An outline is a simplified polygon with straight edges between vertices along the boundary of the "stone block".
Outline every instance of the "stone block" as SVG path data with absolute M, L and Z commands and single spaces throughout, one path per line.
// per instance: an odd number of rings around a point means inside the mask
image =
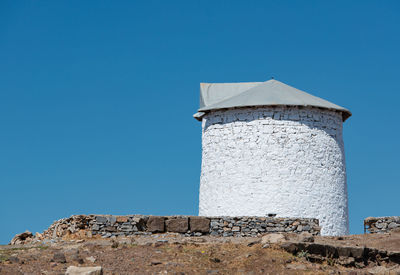
M 117 228 L 113 226 L 107 226 L 105 229 L 106 232 L 117 232 Z
M 312 254 L 319 255 L 323 257 L 338 258 L 338 253 L 337 249 L 333 246 L 325 244 L 312 243 L 308 243 L 310 244 L 307 244 L 306 251 Z
M 351 256 L 357 259 L 361 259 L 363 258 L 365 253 L 366 253 L 365 248 L 361 247 L 352 247 L 351 250 Z
M 311 230 L 311 227 L 309 225 L 305 225 L 304 227 L 303 225 L 303 232 L 306 231 L 307 232 Z
M 210 229 L 210 221 L 208 218 L 202 217 L 190 217 L 190 231 L 193 232 L 197 232 L 208 233 Z
M 148 220 L 146 225 L 147 227 L 147 231 L 154 233 L 159 232 L 164 232 L 165 230 L 165 217 L 155 216 L 150 216 Z
M 102 267 L 98 266 L 94 267 L 85 267 L 69 266 L 67 269 L 65 274 L 68 275 L 102 275 L 103 273 Z
M 138 231 L 143 231 L 145 230 L 146 220 L 146 219 L 141 216 L 136 216 L 135 218 L 134 216 L 132 220 L 133 222 L 137 227 Z
M 166 219 L 165 225 L 166 223 L 166 229 L 168 232 L 185 233 L 188 231 L 189 227 L 188 218 L 186 217 L 180 217 L 178 218 L 171 218 L 167 220 Z
M 107 222 L 107 218 L 103 216 L 96 216 L 95 218 L 97 223 L 99 223 L 103 224 Z
M 400 227 L 400 224 L 394 223 L 396 222 L 391 222 L 388 226 L 389 229 L 393 229 L 399 227 Z
M 134 226 L 132 225 L 124 225 L 119 228 L 123 231 L 133 231 Z
M 126 216 L 117 216 L 116 218 L 116 222 L 121 223 L 123 223 L 128 222 L 129 218 Z
M 108 216 L 107 219 L 108 223 L 111 223 L 109 224 L 114 225 L 116 222 L 116 217 L 111 215 L 112 216 Z
M 219 223 L 221 222 L 213 220 L 212 222 L 211 220 L 211 227 L 214 228 L 220 227 L 224 225 Z

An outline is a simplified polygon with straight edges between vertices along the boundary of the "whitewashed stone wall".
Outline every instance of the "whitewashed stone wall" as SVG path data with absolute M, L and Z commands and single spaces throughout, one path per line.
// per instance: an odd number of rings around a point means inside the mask
M 199 216 L 264 216 L 269 213 L 277 214 L 278 217 L 306 217 L 319 219 L 323 235 L 348 235 L 348 210 L 344 147 L 342 137 L 342 113 L 315 108 L 287 107 L 263 107 L 261 108 L 246 108 L 212 111 L 202 119 L 202 165 L 200 191 Z

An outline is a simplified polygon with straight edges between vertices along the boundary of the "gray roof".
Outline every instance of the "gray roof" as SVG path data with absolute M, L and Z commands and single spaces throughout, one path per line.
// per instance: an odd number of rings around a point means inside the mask
M 200 83 L 200 107 L 198 111 L 194 116 L 196 119 L 201 120 L 202 116 L 209 111 L 221 109 L 257 106 L 308 106 L 340 111 L 344 121 L 352 115 L 349 110 L 325 100 L 285 84 L 276 80 L 270 80 L 263 82 L 233 83 Z

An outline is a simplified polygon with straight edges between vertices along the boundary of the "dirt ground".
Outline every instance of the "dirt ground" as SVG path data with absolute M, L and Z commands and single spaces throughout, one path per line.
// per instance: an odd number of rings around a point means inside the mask
M 68 266 L 102 266 L 105 274 L 353 274 L 378 274 L 370 272 L 371 267 L 361 269 L 349 268 L 328 263 L 317 264 L 308 262 L 305 257 L 292 255 L 281 250 L 276 246 L 271 246 L 264 248 L 259 238 L 226 238 L 205 236 L 201 237 L 184 237 L 172 234 L 129 237 L 114 239 L 66 240 L 44 242 L 32 245 L 12 245 L 0 246 L 0 274 L 64 274 Z M 371 235 L 357 235 L 340 238 L 334 237 L 317 237 L 315 242 L 336 243 L 341 242 L 345 245 L 374 246 L 381 249 L 400 251 L 400 234 Z
M 315 238 L 315 242 L 320 243 L 336 245 L 347 246 L 356 246 L 374 248 L 391 251 L 400 251 L 400 231 L 396 232 L 381 234 L 368 234 L 352 235 L 340 237 L 335 237 L 319 236 Z

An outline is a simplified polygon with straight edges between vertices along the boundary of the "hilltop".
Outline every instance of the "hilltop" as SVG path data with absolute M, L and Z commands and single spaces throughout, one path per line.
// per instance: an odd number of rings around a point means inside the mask
M 61 238 L 0 247 L 0 274 L 64 274 L 69 266 L 100 266 L 104 274 L 400 274 L 400 231 L 381 234 L 356 235 L 341 237 L 332 237 L 312 236 L 311 234 L 275 233 L 259 237 L 215 237 L 211 236 L 189 237 L 174 233 L 169 233 L 106 238 L 98 237 L 87 238 L 74 234 Z

